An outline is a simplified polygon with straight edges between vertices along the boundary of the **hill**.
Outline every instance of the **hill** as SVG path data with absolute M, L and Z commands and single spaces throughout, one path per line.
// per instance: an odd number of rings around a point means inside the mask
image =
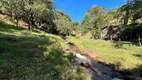
M 13 25 L 11 25 L 12 21 L 11 23 L 10 20 L 6 20 L 3 22 L 4 21 L 0 21 L 0 75 L 0 80 L 45 80 L 58 80 L 58 79 L 62 80 L 66 80 L 73 79 L 78 80 L 76 79 L 86 80 L 87 78 L 85 73 L 81 71 L 81 69 L 76 67 L 72 68 L 73 66 L 71 62 L 70 61 L 73 57 L 72 55 L 64 52 L 61 48 L 66 47 L 68 46 L 64 43 L 64 42 L 61 37 L 54 35 L 42 32 L 43 31 L 34 30 L 29 32 L 25 27 L 20 27 Z M 10 22 L 10 24 L 8 24 L 9 22 Z

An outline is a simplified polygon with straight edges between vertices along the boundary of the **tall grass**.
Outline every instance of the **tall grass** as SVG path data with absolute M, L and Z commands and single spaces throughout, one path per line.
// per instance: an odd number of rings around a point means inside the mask
M 136 68 L 140 65 L 142 65 L 142 47 L 138 47 L 134 45 L 130 42 L 115 42 L 111 41 L 97 40 L 86 39 L 80 38 L 76 38 L 70 37 L 70 41 L 74 43 L 82 49 L 84 50 L 84 52 L 88 50 L 96 51 L 100 53 L 99 55 L 98 53 L 98 56 L 106 60 L 107 61 L 111 62 L 117 66 L 120 67 L 118 68 L 122 70 L 127 69 L 131 69 Z M 118 64 L 119 62 L 119 66 Z

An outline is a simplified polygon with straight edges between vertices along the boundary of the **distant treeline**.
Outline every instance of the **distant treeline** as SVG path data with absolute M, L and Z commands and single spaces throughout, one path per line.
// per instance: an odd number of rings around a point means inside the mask
M 39 29 L 49 33 L 52 33 L 66 36 L 67 35 L 72 35 L 76 36 L 80 35 L 82 36 L 89 32 L 90 34 L 91 32 L 91 37 L 89 38 L 96 39 L 116 40 L 120 39 L 123 40 L 134 40 L 142 37 L 141 29 L 142 17 L 142 0 L 127 0 L 125 5 L 123 5 L 120 7 L 113 9 L 109 10 L 102 6 L 95 6 L 87 11 L 88 12 L 85 16 L 81 23 L 75 22 L 72 21 L 70 16 L 62 11 L 58 10 L 56 10 L 55 5 L 55 3 L 51 0 L 1 0 L 0 3 L 0 13 L 3 14 L 9 15 L 15 22 L 17 22 L 21 20 L 28 24 L 28 29 L 29 31 L 33 28 Z
M 142 24 L 142 0 L 127 0 L 126 4 L 114 9 L 109 10 L 102 6 L 96 6 L 88 10 L 88 14 L 85 15 L 84 19 L 83 19 L 81 24 L 76 27 L 78 28 L 77 31 L 78 33 L 82 33 L 82 35 L 84 35 L 89 32 L 91 32 L 92 37 L 90 38 L 97 39 L 114 40 L 133 40 L 138 39 L 138 35 L 140 37 L 142 37 L 142 32 L 141 34 L 142 29 L 141 26 L 142 28 L 141 22 Z

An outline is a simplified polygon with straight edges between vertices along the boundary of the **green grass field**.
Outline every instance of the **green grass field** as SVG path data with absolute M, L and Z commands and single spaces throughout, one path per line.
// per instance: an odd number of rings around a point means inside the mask
M 14 23 L 10 21 L 11 20 L 0 15 L 0 20 L 1 18 L 0 25 L 0 75 L 0 80 L 52 80 L 59 80 L 57 79 L 64 80 L 90 80 L 91 77 L 83 72 L 82 71 L 81 69 L 77 67 L 73 67 L 72 63 L 69 61 L 74 57 L 70 54 L 66 53 L 65 52 L 61 50 L 61 48 L 65 48 L 69 46 L 64 43 L 64 41 L 61 37 L 54 35 L 42 32 L 43 31 L 33 30 L 30 32 L 24 27 L 16 27 Z M 84 51 L 90 50 L 99 52 L 98 56 L 104 59 L 109 62 L 111 62 L 121 70 L 126 70 L 137 71 L 142 77 L 142 68 L 141 70 L 142 62 L 142 47 L 135 46 L 133 43 L 129 42 L 118 42 L 99 40 L 95 40 L 80 38 L 69 37 L 69 40 L 79 47 Z
M 26 28 L 14 26 L 1 21 L 0 22 L 0 80 L 70 80 L 74 79 L 75 80 L 90 80 L 90 76 L 86 77 L 86 73 L 82 72 L 80 68 L 76 67 L 73 68 L 73 66 L 71 62 L 69 61 L 72 59 L 72 55 L 66 53 L 59 49 L 67 46 L 64 42 L 61 37 L 45 33 L 40 31 L 34 30 L 31 32 L 29 32 Z
M 98 56 L 106 60 L 107 61 L 111 62 L 118 67 L 119 67 L 120 70 L 130 69 L 134 69 L 137 68 L 142 65 L 142 47 L 138 47 L 134 45 L 130 42 L 115 42 L 111 41 L 97 40 L 85 39 L 81 38 L 77 38 L 69 37 L 70 38 L 69 40 L 79 47 L 85 51 L 88 50 L 92 50 L 93 52 L 93 50 L 98 52 L 101 54 L 98 54 Z

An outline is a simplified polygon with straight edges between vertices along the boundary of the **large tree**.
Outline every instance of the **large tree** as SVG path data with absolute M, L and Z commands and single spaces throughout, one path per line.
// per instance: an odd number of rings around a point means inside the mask
M 92 33 L 92 38 L 99 39 L 101 38 L 101 28 L 105 26 L 106 22 L 106 18 L 105 20 L 106 16 L 105 18 L 106 9 L 104 7 L 100 6 L 96 6 L 88 10 L 88 14 L 84 17 L 82 24 L 84 25 L 88 25 L 85 27 L 87 30 L 87 31 L 91 31 Z
M 124 7 L 125 14 L 124 21 L 124 25 L 127 25 L 128 23 L 128 22 L 130 15 L 130 11 L 131 3 L 130 5 L 131 1 L 129 0 L 127 0 L 126 6 L 125 4 Z
M 130 19 L 131 22 L 135 22 L 137 19 L 141 19 L 142 17 L 141 13 L 142 15 L 142 0 L 127 0 L 125 5 L 121 6 L 120 8 L 120 12 L 121 14 L 119 15 L 124 15 L 123 19 L 124 25 L 127 25 Z
M 133 0 L 132 4 L 133 8 L 132 7 L 133 13 L 133 21 L 136 21 L 138 19 L 142 19 L 142 0 Z
M 58 11 L 56 10 L 54 14 L 55 14 L 55 18 L 54 23 L 56 24 L 57 30 L 58 30 L 60 35 L 69 35 L 73 30 L 73 26 L 75 25 L 71 20 L 70 16 L 64 13 L 63 11 L 59 10 Z
M 5 8 L 5 13 L 7 14 L 18 21 L 20 19 L 24 20 L 25 22 L 29 24 L 28 29 L 30 32 L 31 28 L 32 27 L 36 27 L 36 29 L 38 25 L 39 26 L 43 24 L 47 24 L 51 23 L 51 20 L 52 22 L 54 16 L 53 15 L 54 8 L 54 4 L 52 0 L 1 0 L 2 6 L 4 10 Z

